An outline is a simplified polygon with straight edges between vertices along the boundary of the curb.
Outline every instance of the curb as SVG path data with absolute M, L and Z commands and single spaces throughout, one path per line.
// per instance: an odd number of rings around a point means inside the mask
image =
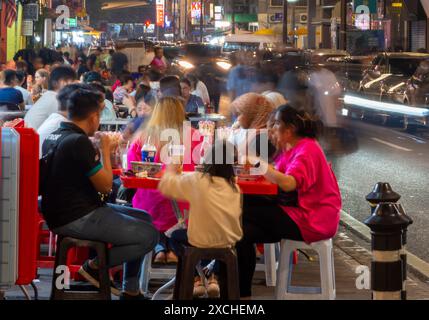
M 342 210 L 340 223 L 349 230 L 360 238 L 367 242 L 371 242 L 371 233 L 369 228 L 364 224 L 350 215 L 346 212 Z M 421 259 L 415 255 L 406 250 L 407 258 L 407 265 L 410 267 L 410 271 L 420 278 L 424 281 L 429 281 L 429 263 Z

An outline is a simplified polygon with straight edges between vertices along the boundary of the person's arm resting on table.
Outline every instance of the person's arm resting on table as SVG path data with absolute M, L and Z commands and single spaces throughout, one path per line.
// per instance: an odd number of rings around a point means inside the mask
M 279 188 L 286 192 L 290 192 L 296 190 L 297 186 L 297 182 L 293 175 L 287 175 L 278 171 L 271 165 L 269 165 L 268 168 L 267 172 L 265 175 L 266 179 L 273 183 L 278 184 Z

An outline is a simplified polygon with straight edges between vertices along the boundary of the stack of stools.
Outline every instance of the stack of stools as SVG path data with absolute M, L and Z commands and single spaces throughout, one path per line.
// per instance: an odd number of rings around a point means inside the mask
M 332 239 L 307 244 L 304 242 L 288 240 L 281 240 L 281 249 L 278 269 L 277 272 L 276 299 L 281 300 L 291 299 L 292 300 L 307 300 L 311 299 L 334 300 L 336 296 L 335 280 L 334 261 Z M 293 263 L 293 251 L 300 249 L 311 249 L 317 252 L 319 259 L 321 286 L 316 288 L 312 287 L 305 287 L 291 286 Z
M 51 300 L 111 300 L 110 280 L 109 273 L 107 266 L 107 244 L 102 242 L 83 240 L 67 237 L 58 236 L 57 248 L 53 278 L 52 283 Z M 87 292 L 80 290 L 70 290 L 66 288 L 65 284 L 69 284 L 69 278 L 64 282 L 64 268 L 67 264 L 67 253 L 69 249 L 75 247 L 84 247 L 93 248 L 97 253 L 99 268 L 99 277 L 100 286 L 99 291 L 91 292 Z M 63 268 L 58 268 L 60 266 Z
M 175 300 L 192 300 L 193 296 L 194 278 L 194 274 L 197 264 L 202 260 L 212 260 L 214 259 L 220 262 L 220 273 L 219 277 L 220 293 L 220 299 L 225 300 L 236 300 L 240 299 L 237 255 L 234 248 L 209 249 L 203 248 L 188 247 L 184 250 L 184 254 L 178 257 L 178 263 L 176 273 L 176 279 L 173 298 Z

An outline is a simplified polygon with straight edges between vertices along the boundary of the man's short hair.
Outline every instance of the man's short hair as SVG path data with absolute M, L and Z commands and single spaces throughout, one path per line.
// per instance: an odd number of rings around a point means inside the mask
M 85 72 L 84 78 L 84 82 L 87 83 L 98 82 L 102 82 L 102 78 L 100 74 L 98 72 L 94 71 L 90 71 L 86 73 Z
M 17 79 L 20 85 L 23 81 L 24 81 L 27 75 L 24 71 L 17 71 L 16 73 Z
M 70 95 L 74 92 L 79 89 L 91 90 L 91 88 L 89 85 L 80 83 L 75 83 L 68 85 L 61 89 L 57 95 L 57 99 L 59 103 L 59 111 L 63 111 L 61 112 L 67 111 L 67 102 Z
M 53 90 L 54 91 L 58 89 L 59 85 L 59 81 L 63 80 L 65 81 L 72 80 L 76 80 L 77 78 L 76 72 L 71 68 L 72 67 L 62 65 L 53 69 L 50 75 L 49 82 L 49 90 Z
M 160 81 L 160 90 L 163 97 L 177 97 L 181 96 L 181 90 L 180 81 L 179 77 L 175 76 L 171 75 L 173 76 L 169 76 L 163 77 Z
M 0 79 L 5 85 L 10 86 L 15 85 L 15 83 L 18 79 L 17 76 L 16 71 L 9 69 L 3 71 L 0 77 Z
M 89 86 L 91 89 L 95 91 L 103 94 L 104 95 L 105 95 L 107 91 L 105 87 L 102 85 L 98 83 L 94 82 L 95 83 L 90 83 Z
M 84 120 L 88 118 L 88 116 L 95 112 L 99 112 L 100 106 L 103 100 L 102 94 L 93 90 L 79 89 L 70 94 L 67 100 L 68 119 L 73 120 Z

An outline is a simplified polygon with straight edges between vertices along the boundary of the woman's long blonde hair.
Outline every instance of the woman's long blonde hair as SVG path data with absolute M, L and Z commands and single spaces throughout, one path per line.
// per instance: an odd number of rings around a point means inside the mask
M 162 131 L 168 129 L 173 129 L 179 131 L 181 138 L 183 135 L 183 123 L 186 119 L 185 109 L 183 103 L 178 98 L 170 97 L 162 97 L 156 104 L 153 110 L 151 117 L 145 126 L 136 133 L 136 138 L 143 145 L 150 137 L 150 143 L 159 148 L 163 147 L 168 142 L 164 141 L 160 141 Z

